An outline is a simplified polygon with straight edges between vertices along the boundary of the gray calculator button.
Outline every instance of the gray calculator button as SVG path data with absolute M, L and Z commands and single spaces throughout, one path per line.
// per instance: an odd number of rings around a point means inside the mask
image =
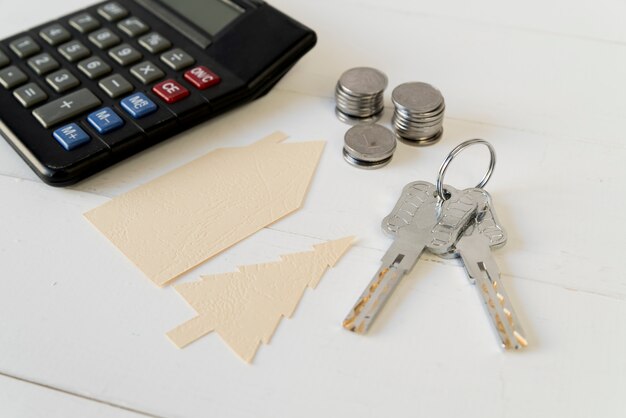
M 195 63 L 195 59 L 188 54 L 180 48 L 176 48 L 161 55 L 161 60 L 173 69 L 178 71 L 191 65 Z
M 155 32 L 153 32 L 139 38 L 138 42 L 146 49 L 151 53 L 155 54 L 163 51 L 171 47 L 170 41 L 165 38 L 161 35 Z
M 69 31 L 59 24 L 53 24 L 42 29 L 39 34 L 45 41 L 51 45 L 55 46 L 63 42 L 68 41 L 71 37 Z
M 127 93 L 131 92 L 133 88 L 132 84 L 119 74 L 115 74 L 100 80 L 99 84 L 100 88 L 106 92 L 108 96 L 112 98 L 116 98 Z
M 107 49 L 120 43 L 120 38 L 114 33 L 108 29 L 102 29 L 89 34 L 89 40 L 96 45 L 99 49 Z
M 60 93 L 68 90 L 80 84 L 79 80 L 72 74 L 68 70 L 62 69 L 47 76 L 46 80 L 51 87 L 57 92 Z
M 14 97 L 21 103 L 23 107 L 28 108 L 33 106 L 47 99 L 47 95 L 37 84 L 33 83 L 29 83 L 17 89 L 13 93 Z
M 87 33 L 92 31 L 100 27 L 100 22 L 94 17 L 88 13 L 82 13 L 69 19 L 69 24 L 77 30 L 82 33 Z
M 84 60 L 78 63 L 78 68 L 86 75 L 91 79 L 99 78 L 111 72 L 111 67 L 99 57 L 92 57 Z
M 135 17 L 130 17 L 118 23 L 118 28 L 124 32 L 131 37 L 135 37 L 143 34 L 149 31 L 149 26 L 139 19 Z
M 116 21 L 127 16 L 129 12 L 123 7 L 119 4 L 115 2 L 111 2 L 105 4 L 98 8 L 98 13 L 108 21 Z
M 2 68 L 6 66 L 10 63 L 10 61 L 6 54 L 0 50 L 0 68 Z
M 17 39 L 10 43 L 10 47 L 16 55 L 21 58 L 26 58 L 35 54 L 41 50 L 40 46 L 29 36 L 24 36 Z
M 109 51 L 109 56 L 115 60 L 119 65 L 126 66 L 132 64 L 138 61 L 142 58 L 142 54 L 134 48 L 128 44 L 123 44 L 114 48 Z
M 145 61 L 132 67 L 130 71 L 136 78 L 144 84 L 148 84 L 161 78 L 165 75 L 163 71 L 150 61 Z
M 59 68 L 60 66 L 58 62 L 52 57 L 47 53 L 42 53 L 44 54 L 37 55 L 33 57 L 28 60 L 28 65 L 39 75 L 43 75 L 48 73 Z
M 100 105 L 101 101 L 89 90 L 84 88 L 43 105 L 33 111 L 33 116 L 46 128 L 74 117 L 82 113 Z
M 74 62 L 87 57 L 91 54 L 90 50 L 86 47 L 79 41 L 71 41 L 62 45 L 58 49 L 59 53 L 69 61 Z
M 0 71 L 0 83 L 7 89 L 11 89 L 20 85 L 27 81 L 28 77 L 16 66 L 10 66 Z

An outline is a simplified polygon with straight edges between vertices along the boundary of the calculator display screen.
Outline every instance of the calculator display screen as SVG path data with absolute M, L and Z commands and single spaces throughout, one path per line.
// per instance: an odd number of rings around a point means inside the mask
M 202 1 L 196 0 L 160 0 L 165 4 L 211 35 L 213 36 L 244 12 L 240 7 L 226 0 L 206 0 Z

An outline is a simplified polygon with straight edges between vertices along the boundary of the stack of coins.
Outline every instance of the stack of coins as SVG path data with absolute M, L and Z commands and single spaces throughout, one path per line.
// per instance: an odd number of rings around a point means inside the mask
M 396 107 L 392 120 L 392 124 L 398 137 L 406 143 L 413 145 L 431 145 L 439 140 L 443 131 L 443 121 L 445 106 L 444 99 L 440 91 L 429 84 L 420 82 L 412 82 L 401 84 L 392 91 L 392 101 Z
M 366 67 L 357 67 L 344 72 L 341 76 L 337 84 L 335 93 L 336 103 L 336 115 L 342 121 L 347 123 L 358 122 L 375 122 L 380 116 L 384 107 L 384 99 L 383 94 L 388 82 L 386 75 L 378 70 Z
M 366 124 L 358 124 L 349 129 L 346 133 L 344 139 L 344 147 L 343 151 L 344 159 L 349 163 L 360 168 L 371 169 L 379 168 L 388 164 L 391 160 L 396 147 L 396 139 L 392 131 L 378 124 L 370 123 Z

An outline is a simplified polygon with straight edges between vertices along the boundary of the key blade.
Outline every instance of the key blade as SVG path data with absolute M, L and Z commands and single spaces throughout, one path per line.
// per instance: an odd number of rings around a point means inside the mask
M 345 329 L 360 334 L 365 334 L 401 280 L 413 267 L 426 246 L 397 239 L 383 257 L 383 264 L 370 282 L 345 319 L 342 324 Z
M 525 332 L 521 326 L 502 283 L 499 269 L 492 255 L 489 245 L 489 238 L 477 233 L 462 237 L 457 244 L 457 249 L 463 261 L 467 273 L 470 279 L 476 286 L 492 324 L 502 344 L 504 349 L 520 349 L 526 347 L 528 343 Z

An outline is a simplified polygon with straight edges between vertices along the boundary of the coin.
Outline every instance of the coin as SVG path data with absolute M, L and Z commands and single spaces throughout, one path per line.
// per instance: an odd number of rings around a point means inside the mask
M 352 123 L 359 120 L 368 122 L 377 120 L 384 108 L 384 99 L 383 95 L 388 83 L 386 75 L 376 69 L 367 67 L 358 67 L 346 71 L 340 77 L 335 88 L 336 110 L 337 117 L 342 121 L 348 123 Z
M 396 139 L 392 131 L 381 125 L 372 123 L 362 123 L 354 126 L 347 131 L 344 137 L 344 157 L 349 163 L 362 168 L 379 168 L 389 163 L 396 148 Z
M 394 105 L 394 114 L 392 118 L 392 125 L 399 140 L 411 145 L 429 145 L 438 141 L 442 137 L 445 106 L 444 99 L 440 91 L 429 84 L 421 82 L 409 82 L 397 86 L 392 93 L 392 101 Z

